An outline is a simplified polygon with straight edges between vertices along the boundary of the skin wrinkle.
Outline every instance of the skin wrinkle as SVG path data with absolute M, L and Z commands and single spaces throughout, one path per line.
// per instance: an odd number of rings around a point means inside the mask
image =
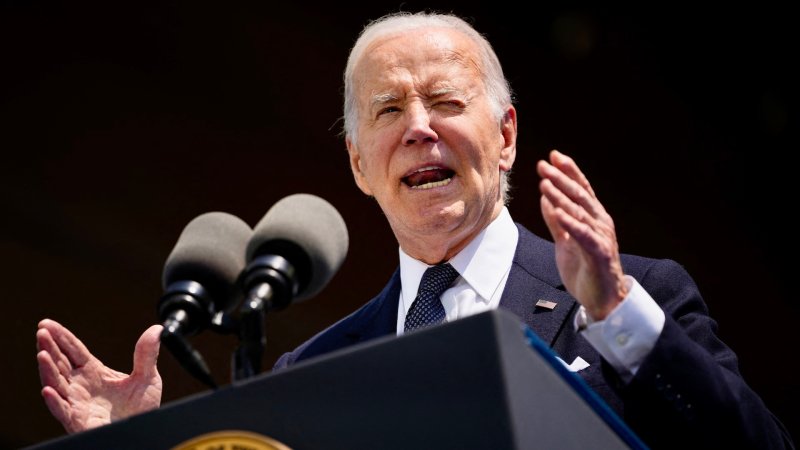
M 480 50 L 476 44 L 458 31 L 441 28 L 425 31 L 425 45 L 413 51 L 406 51 L 406 40 L 420 37 L 401 34 L 383 36 L 374 41 L 355 63 L 357 108 L 361 117 L 358 129 L 359 143 L 347 140 L 354 177 L 359 188 L 379 201 L 403 250 L 410 255 L 431 264 L 451 258 L 500 212 L 504 203 L 500 185 L 500 173 L 510 170 L 515 156 L 516 112 L 510 104 L 506 104 L 502 121 L 498 123 L 479 68 Z M 447 185 L 424 190 L 414 190 L 402 181 L 410 172 L 429 165 L 447 167 L 455 173 Z
M 501 129 L 511 122 L 516 128 L 516 115 L 510 116 L 506 108 L 511 105 L 511 91 L 497 59 L 488 43 L 472 28 L 445 19 L 441 25 L 421 24 L 411 27 L 394 25 L 380 30 L 374 28 L 361 36 L 351 51 L 344 76 L 345 89 L 343 137 L 355 146 L 359 140 L 358 124 L 364 119 L 360 118 L 364 110 L 359 107 L 360 98 L 357 92 L 366 84 L 357 78 L 360 74 L 362 67 L 357 67 L 367 53 L 373 52 L 380 40 L 390 36 L 400 36 L 406 33 L 412 33 L 421 28 L 429 30 L 456 30 L 472 41 L 475 46 L 471 51 L 462 51 L 439 46 L 446 61 L 452 61 L 447 58 L 455 58 L 458 62 L 465 61 L 464 67 L 473 69 L 479 76 L 488 99 L 490 107 Z M 509 176 L 512 168 L 509 167 L 500 172 L 501 193 L 505 205 L 510 199 L 510 189 Z M 435 38 L 429 33 L 421 39 L 427 39 L 427 44 L 436 45 Z
M 385 105 L 390 105 L 394 103 L 399 102 L 402 98 L 390 93 L 376 93 L 372 95 L 371 107 L 369 111 L 379 110 L 385 107 Z M 428 98 L 435 99 L 453 94 L 453 96 L 458 96 L 466 105 L 472 98 L 454 87 L 444 86 L 437 89 L 433 89 L 427 96 Z M 416 87 L 421 91 L 424 90 L 424 86 L 420 86 Z
M 480 59 L 471 57 L 468 52 L 462 52 L 457 49 L 450 48 L 432 33 L 428 33 L 426 40 L 430 46 L 440 51 L 439 58 L 446 63 L 451 63 L 463 67 L 468 72 L 473 71 L 478 74 L 478 80 L 484 80 L 484 73 L 479 63 Z M 389 104 L 395 101 L 407 100 L 407 96 L 403 95 L 398 96 L 390 92 L 372 93 L 372 99 L 369 110 L 371 117 L 375 117 L 374 110 L 381 110 L 383 104 Z M 415 76 L 413 83 L 416 89 L 421 92 L 429 91 L 426 96 L 432 98 L 445 95 L 450 92 L 458 92 L 457 88 L 448 85 L 450 80 L 442 80 L 438 83 L 446 85 L 432 89 L 428 87 Z M 397 55 L 385 56 L 387 68 L 385 70 L 386 74 L 396 74 L 400 77 L 399 72 L 407 73 L 408 69 L 404 65 L 408 63 Z M 364 51 L 365 55 L 374 52 L 384 41 L 397 37 L 402 37 L 404 33 L 391 33 L 371 43 Z M 430 61 L 426 61 L 411 68 L 425 68 Z M 360 73 L 360 66 L 363 56 L 356 65 L 355 73 Z M 360 85 L 364 85 L 356 76 L 356 82 Z M 438 30 L 448 30 L 446 27 Z M 432 28 L 433 32 L 438 28 Z

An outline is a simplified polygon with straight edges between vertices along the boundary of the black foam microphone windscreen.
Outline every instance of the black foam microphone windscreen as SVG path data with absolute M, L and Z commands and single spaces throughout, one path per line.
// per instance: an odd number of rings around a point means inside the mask
M 345 222 L 339 212 L 328 201 L 311 194 L 300 193 L 287 196 L 273 205 L 254 228 L 254 232 L 247 247 L 246 258 L 248 262 L 261 255 L 276 254 L 285 258 L 295 266 L 299 280 L 299 289 L 293 301 L 301 301 L 313 297 L 323 289 L 338 270 L 346 256 L 348 250 L 349 238 Z

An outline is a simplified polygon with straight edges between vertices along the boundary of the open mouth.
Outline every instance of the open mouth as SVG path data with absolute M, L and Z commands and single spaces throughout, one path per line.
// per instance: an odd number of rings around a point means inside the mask
M 430 189 L 447 185 L 451 182 L 455 172 L 452 170 L 440 167 L 432 166 L 421 168 L 402 179 L 404 183 L 413 189 Z

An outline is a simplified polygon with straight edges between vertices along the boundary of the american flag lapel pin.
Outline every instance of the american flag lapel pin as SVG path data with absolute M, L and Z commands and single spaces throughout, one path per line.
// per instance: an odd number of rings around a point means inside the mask
M 557 305 L 557 303 L 552 301 L 541 299 L 540 299 L 536 302 L 535 306 L 538 308 L 542 308 L 550 310 L 553 310 Z

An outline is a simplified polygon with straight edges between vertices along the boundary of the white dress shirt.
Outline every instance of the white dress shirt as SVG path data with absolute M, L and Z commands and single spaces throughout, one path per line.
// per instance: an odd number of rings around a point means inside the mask
M 449 262 L 460 275 L 451 287 L 441 295 L 447 322 L 471 315 L 497 308 L 508 278 L 519 236 L 518 230 L 505 206 L 499 216 L 492 222 Z M 597 351 L 616 369 L 623 379 L 629 381 L 635 374 L 644 359 L 653 347 L 663 328 L 665 317 L 660 307 L 635 279 L 627 275 L 629 294 L 618 307 L 613 310 L 605 320 L 594 321 L 581 306 L 575 318 L 575 326 Z M 403 334 L 405 318 L 415 298 L 424 271 L 430 266 L 409 256 L 400 247 L 399 252 L 401 286 L 397 322 L 397 335 Z
M 509 274 L 518 240 L 518 230 L 510 216 L 508 210 L 504 207 L 499 216 L 474 238 L 468 245 L 448 261 L 460 275 L 451 287 L 440 296 L 448 322 L 464 317 L 497 308 Z M 405 318 L 415 298 L 424 271 L 430 266 L 407 255 L 401 248 L 399 252 L 400 264 L 401 290 L 398 310 L 397 335 L 403 334 Z

